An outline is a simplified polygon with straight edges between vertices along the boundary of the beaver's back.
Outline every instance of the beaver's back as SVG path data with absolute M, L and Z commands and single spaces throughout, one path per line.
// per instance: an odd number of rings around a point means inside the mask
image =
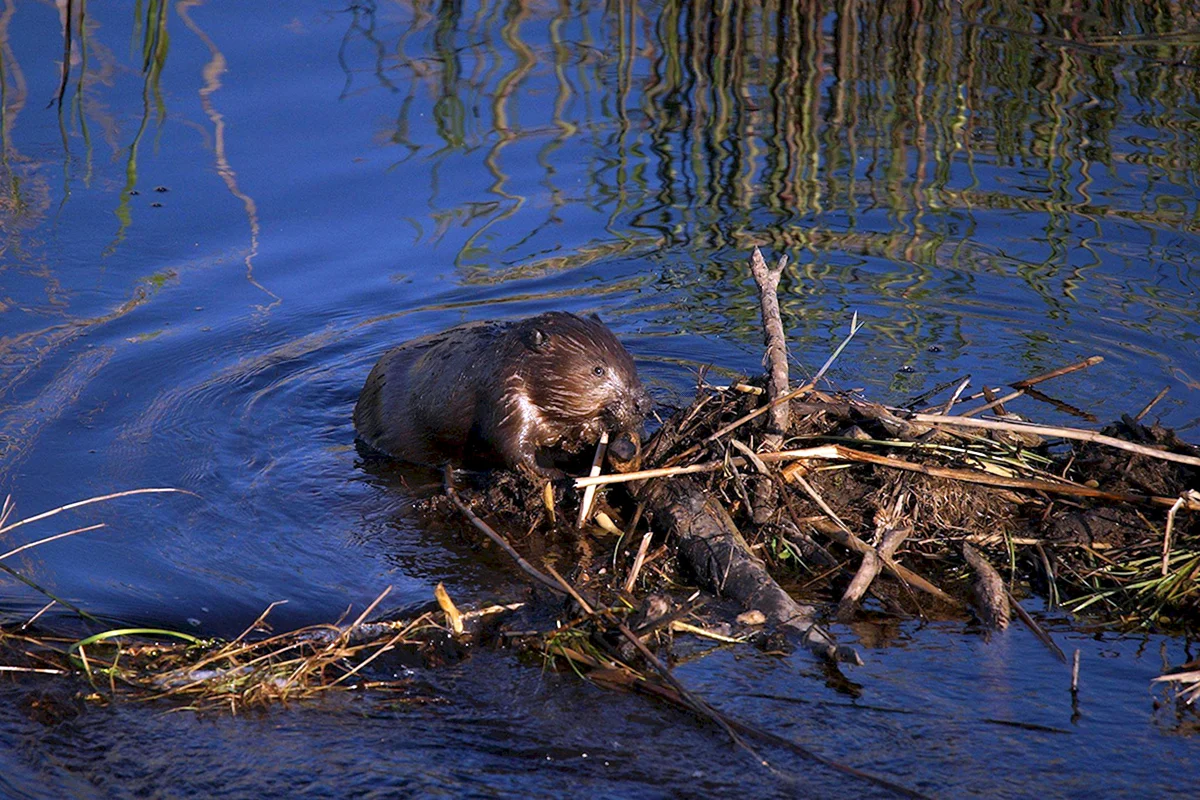
M 448 459 L 461 462 L 477 416 L 481 400 L 479 388 L 495 383 L 487 376 L 496 364 L 495 346 L 506 326 L 483 322 L 467 324 L 407 342 L 387 351 L 371 370 L 354 409 L 353 421 L 358 436 L 370 446 L 387 454 L 414 463 L 438 464 Z

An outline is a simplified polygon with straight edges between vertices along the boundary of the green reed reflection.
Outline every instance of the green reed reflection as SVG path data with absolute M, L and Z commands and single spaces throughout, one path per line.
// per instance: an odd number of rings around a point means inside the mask
M 1066 266 L 1068 231 L 1078 218 L 1120 217 L 1168 227 L 1193 226 L 1199 212 L 1191 192 L 1197 158 L 1195 137 L 1182 134 L 1175 109 L 1196 95 L 1173 67 L 1195 55 L 1197 41 L 1174 33 L 1190 23 L 1190 13 L 1168 3 L 1130 4 L 1093 0 L 1083 12 L 1070 3 L 968 2 L 962 4 L 815 0 L 803 2 L 700 0 L 690 2 L 510 3 L 400 4 L 411 16 L 397 31 L 370 26 L 371 36 L 402 41 L 407 78 L 437 94 L 432 116 L 445 154 L 484 145 L 497 210 L 475 228 L 460 252 L 460 264 L 516 260 L 571 193 L 562 178 L 585 152 L 587 182 L 615 232 L 654 231 L 665 245 L 743 248 L 754 241 L 813 253 L 814 232 L 858 230 L 880 254 L 928 267 L 943 238 L 968 239 L 982 212 L 1022 207 L 1041 215 L 1048 251 L 1038 257 L 1049 265 Z M 1162 109 L 1146 120 L 1161 136 L 1121 155 L 1127 163 L 1155 163 L 1161 175 L 1136 175 L 1115 165 L 1113 137 L 1125 103 Z M 554 131 L 537 153 L 552 210 L 534 209 L 508 178 L 525 168 L 520 155 L 507 162 L 516 140 L 543 140 Z M 1097 166 L 1143 187 L 1144 202 L 1096 201 Z M 1029 181 L 1016 193 L 979 180 L 978 166 L 1022 169 Z M 415 145 L 412 93 L 404 102 L 394 139 Z M 463 121 L 467 107 L 488 114 L 473 131 Z M 523 235 L 484 235 L 505 224 L 519 224 Z M 410 55 L 424 45 L 434 66 Z
M 124 240 L 128 229 L 132 223 L 131 200 L 137 183 L 138 171 L 138 152 L 141 141 L 149 123 L 152 106 L 156 112 L 160 126 L 166 116 L 166 109 L 161 90 L 160 81 L 169 48 L 169 38 L 167 28 L 167 0 L 148 0 L 143 27 L 139 1 L 135 10 L 135 31 L 142 30 L 142 112 L 139 125 L 131 143 L 128 145 L 125 170 L 125 183 L 120 192 L 118 206 L 114 213 L 120 224 L 114 239 L 102 252 L 105 257 L 112 255 Z

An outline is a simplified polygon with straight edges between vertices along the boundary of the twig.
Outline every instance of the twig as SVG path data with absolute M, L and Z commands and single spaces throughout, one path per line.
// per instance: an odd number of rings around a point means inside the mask
M 1035 635 L 1061 662 L 1066 663 L 1066 658 L 1065 654 L 1052 638 L 1024 609 L 1013 595 L 1005 588 L 1010 607 L 1017 615 L 1031 630 Z
M 447 495 L 455 505 L 467 518 L 474 526 L 486 535 L 509 555 L 525 573 L 543 585 L 558 593 L 562 591 L 560 586 L 554 581 L 531 565 L 499 534 L 480 518 L 462 501 L 454 487 L 452 473 L 448 466 L 444 472 L 444 489 Z
M 941 414 L 948 414 L 953 406 L 958 400 L 969 384 L 971 379 L 968 375 L 960 384 L 947 402 L 942 410 Z
M 1029 423 L 1017 423 L 988 420 L 966 419 L 960 416 L 950 417 L 927 414 L 915 414 L 909 419 L 916 422 L 988 429 L 1024 433 L 1033 433 L 1045 436 L 1093 442 L 1151 457 L 1200 467 L 1200 458 L 1160 450 L 1086 430 L 1041 425 Z
M 105 527 L 105 523 L 99 523 L 79 528 L 51 536 L 25 544 L 0 555 L 0 562 L 10 557 L 24 551 L 52 541 L 72 536 L 77 534 L 94 530 Z
M 737 466 L 744 466 L 748 463 L 746 458 L 734 457 L 727 460 L 708 462 L 682 467 L 668 467 L 644 470 L 621 474 L 610 474 L 594 477 L 576 478 L 574 484 L 576 488 L 582 488 L 592 484 L 596 485 L 634 481 L 652 478 L 658 478 L 716 471 L 728 465 Z M 770 463 L 806 458 L 823 458 L 834 459 L 838 458 L 836 446 L 827 445 L 812 448 L 758 454 L 758 458 L 763 462 Z
M 1079 362 L 1010 384 L 1015 389 L 1027 388 L 1047 380 L 1064 375 L 1099 364 L 1104 360 L 1102 356 L 1092 356 Z
M 1177 511 L 1182 507 L 1185 502 L 1185 497 L 1180 496 L 1171 507 L 1168 511 L 1164 535 L 1162 552 L 1161 571 L 1162 576 L 1167 577 L 1169 570 L 1169 559 L 1171 550 L 1173 529 Z
M 628 594 L 632 593 L 635 584 L 645 561 L 646 555 L 653 536 L 653 529 L 648 528 L 641 540 L 632 566 L 628 577 L 624 586 L 624 591 Z
M 857 605 L 881 570 L 881 560 L 875 549 L 863 552 L 859 567 L 839 602 L 835 617 L 840 622 L 846 623 L 852 619 Z
M 986 404 L 962 413 L 954 418 L 958 419 L 971 417 L 992 409 L 1019 397 L 1024 394 L 1024 390 L 1018 390 L 1014 392 L 997 399 L 992 400 Z
M 831 524 L 821 524 L 815 520 L 814 526 L 844 546 L 862 555 L 871 552 L 879 556 L 884 566 L 897 578 L 913 587 L 921 590 L 956 608 L 963 607 L 960 602 L 916 573 L 900 564 L 890 557 L 884 557 L 853 533 L 848 533 Z
M 0 528 L 0 535 L 6 534 L 22 526 L 56 515 L 61 512 L 88 505 L 126 496 L 154 493 L 179 493 L 197 497 L 200 496 L 190 491 L 173 488 L 145 488 L 124 491 L 91 498 L 67 504 L 31 517 L 26 518 Z
M 784 473 L 785 480 L 796 482 L 830 520 L 846 533 L 850 533 L 850 529 L 809 482 L 801 475 L 799 469 Z
M 592 604 L 587 600 L 568 582 L 562 577 L 552 565 L 547 564 L 547 569 L 562 591 L 569 595 L 580 607 L 586 615 L 590 616 L 594 615 L 596 611 Z
M 29 619 L 21 625 L 21 630 L 25 630 L 37 620 L 41 616 L 58 602 L 56 599 L 53 599 L 44 606 Z
M 773 400 L 786 394 L 789 386 L 786 339 L 781 317 L 777 293 L 779 282 L 788 260 L 786 255 L 782 255 L 774 268 L 768 267 L 759 248 L 755 247 L 749 262 L 750 270 L 758 287 L 761 313 L 766 349 L 764 360 L 769 370 L 768 399 Z M 790 405 L 782 403 L 771 408 L 771 432 L 764 437 L 765 450 L 778 450 L 782 443 L 784 434 L 790 427 Z
M 850 332 L 832 354 L 814 377 L 801 386 L 732 422 L 710 435 L 670 460 L 670 464 L 676 464 L 693 454 L 700 451 L 702 447 L 749 422 L 780 404 L 787 402 L 813 389 L 862 326 L 858 321 L 858 316 L 856 311 L 852 316 Z
M 1144 406 L 1140 412 L 1134 418 L 1134 422 L 1139 422 L 1166 396 L 1170 389 L 1169 385 L 1161 389 L 1152 400 Z
M 847 622 L 851 620 L 862 598 L 870 588 L 882 567 L 884 559 L 892 560 L 897 549 L 912 532 L 911 526 L 902 523 L 903 506 L 907 501 L 908 493 L 901 493 L 894 504 L 883 513 L 877 516 L 876 527 L 878 543 L 872 552 L 864 552 L 860 565 L 838 605 L 836 617 L 839 621 Z

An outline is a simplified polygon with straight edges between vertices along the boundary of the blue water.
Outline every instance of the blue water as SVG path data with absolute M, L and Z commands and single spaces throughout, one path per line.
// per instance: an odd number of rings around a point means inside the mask
M 838 385 L 897 402 L 964 375 L 997 386 L 1096 354 L 1105 362 L 1044 387 L 1101 422 L 1138 410 L 1165 385 L 1171 391 L 1152 414 L 1194 441 L 1200 414 L 1196 54 L 1179 18 L 1113 3 L 1032 12 L 1019 2 L 952 5 L 565 2 L 224 4 L 70 3 L 71 58 L 61 105 L 64 14 L 52 5 L 16 1 L 0 11 L 3 129 L 0 199 L 0 487 L 24 517 L 81 498 L 139 487 L 172 486 L 200 495 L 133 496 L 15 531 L 4 546 L 100 521 L 107 527 L 30 550 L 4 563 L 104 619 L 231 636 L 277 599 L 276 627 L 335 619 L 392 586 L 387 609 L 425 603 L 439 580 L 462 602 L 501 596 L 521 583 L 505 562 L 482 559 L 459 534 L 426 529 L 408 510 L 412 497 L 362 470 L 349 413 L 371 363 L 392 344 L 466 320 L 519 317 L 552 308 L 599 313 L 627 344 L 658 400 L 689 396 L 699 367 L 744 374 L 761 368 L 757 305 L 744 262 L 752 245 L 792 258 L 781 296 L 796 376 L 813 373 L 845 335 L 852 312 L 867 322 L 830 373 Z M 124 703 L 49 728 L 29 717 L 21 699 L 38 679 L 4 679 L 0 763 L 7 794 L 37 796 L 379 794 L 673 796 L 838 794 L 870 787 L 782 753 L 767 753 L 798 785 L 759 769 L 717 731 L 642 698 L 604 692 L 495 652 L 415 680 L 442 703 L 391 707 L 366 699 L 217 720 Z M 1200 759 L 1194 713 L 1156 707 L 1148 680 L 1189 656 L 1182 639 L 1093 639 L 1061 629 L 1063 646 L 1084 651 L 1079 715 L 1073 719 L 1066 671 L 1019 627 L 987 644 L 958 625 L 911 626 L 880 647 L 865 629 L 837 631 L 864 651 L 856 702 L 833 690 L 803 653 L 782 660 L 733 650 L 681 666 L 680 678 L 722 707 L 822 753 L 937 796 L 1141 796 L 1191 792 Z M 42 594 L 0 578 L 0 615 L 21 621 L 46 604 Z M 1025 398 L 1012 409 L 1049 422 L 1087 423 Z M 1047 726 L 1037 732 L 988 720 Z

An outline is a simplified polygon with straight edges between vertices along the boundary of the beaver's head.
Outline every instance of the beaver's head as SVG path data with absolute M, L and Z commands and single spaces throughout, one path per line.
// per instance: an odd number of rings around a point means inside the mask
M 651 408 L 651 400 L 639 380 L 633 359 L 608 327 L 595 315 L 583 318 L 564 312 L 551 312 L 526 320 L 519 325 L 519 333 L 525 349 L 522 368 L 523 382 L 528 398 L 537 408 L 556 443 L 571 450 L 596 441 L 602 431 L 640 433 L 644 418 Z

